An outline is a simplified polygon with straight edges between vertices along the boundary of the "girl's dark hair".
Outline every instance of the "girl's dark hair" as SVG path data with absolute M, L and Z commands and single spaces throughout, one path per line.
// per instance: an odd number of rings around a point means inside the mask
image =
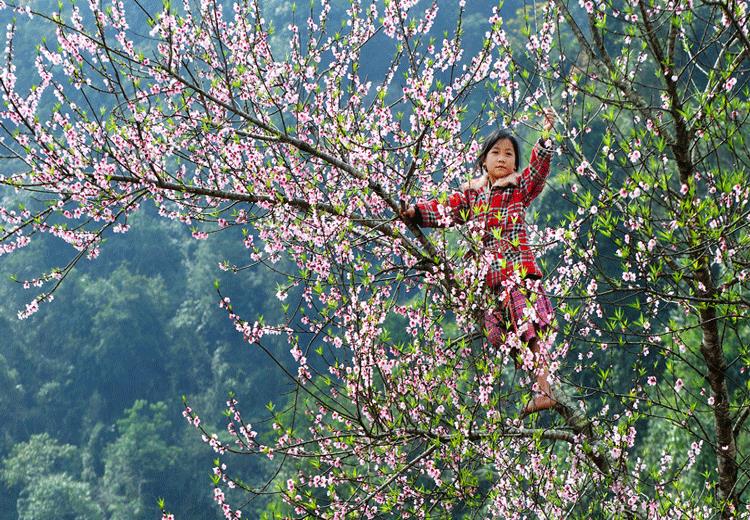
M 477 168 L 481 170 L 487 154 L 497 142 L 503 139 L 508 139 L 511 143 L 514 149 L 515 155 L 515 171 L 519 171 L 520 159 L 520 147 L 517 139 L 508 129 L 502 128 L 494 131 L 484 139 L 483 145 L 475 163 Z

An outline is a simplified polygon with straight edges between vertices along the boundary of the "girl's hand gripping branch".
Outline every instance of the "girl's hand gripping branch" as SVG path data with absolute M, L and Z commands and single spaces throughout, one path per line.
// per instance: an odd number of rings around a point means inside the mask
M 414 206 L 410 206 L 407 208 L 403 209 L 400 213 L 401 217 L 409 220 L 413 220 L 416 214 L 416 209 Z
M 548 107 L 543 110 L 544 123 L 543 121 L 543 137 L 547 137 L 553 128 L 555 121 L 555 111 L 550 107 Z
M 420 226 L 423 224 L 422 220 L 422 216 L 418 208 L 412 205 L 413 206 L 406 207 L 400 211 L 401 218 L 418 226 Z

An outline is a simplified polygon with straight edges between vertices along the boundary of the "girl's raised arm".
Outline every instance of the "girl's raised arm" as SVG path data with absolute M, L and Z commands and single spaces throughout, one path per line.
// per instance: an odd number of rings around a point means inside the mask
M 551 142 L 546 138 L 547 134 L 551 131 L 554 125 L 554 111 L 550 108 L 546 108 L 544 112 L 543 135 L 532 149 L 529 164 L 524 170 L 521 175 L 521 186 L 525 192 L 525 204 L 528 205 L 535 198 L 539 195 L 544 187 L 546 179 L 549 173 L 551 156 L 553 152 Z

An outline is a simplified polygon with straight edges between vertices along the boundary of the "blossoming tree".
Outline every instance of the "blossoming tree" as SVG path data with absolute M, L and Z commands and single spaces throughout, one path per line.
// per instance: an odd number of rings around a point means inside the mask
M 58 238 L 73 246 L 71 261 L 23 284 L 36 292 L 18 318 L 35 313 L 80 260 L 94 259 L 107 235 L 128 232 L 128 215 L 154 204 L 160 216 L 185 222 L 198 241 L 230 228 L 242 228 L 249 263 L 259 269 L 295 265 L 277 294 L 288 318 L 284 323 L 265 323 L 234 308 L 227 294 L 219 302 L 249 345 L 266 350 L 296 386 L 289 409 L 274 412 L 274 437 L 259 435 L 231 396 L 225 433 L 209 432 L 189 405 L 184 414 L 221 456 L 214 469 L 214 497 L 228 518 L 241 517 L 242 493 L 278 495 L 292 517 L 493 516 L 731 517 L 746 510 L 748 476 L 748 244 L 747 130 L 750 41 L 747 3 L 646 0 L 535 3 L 502 17 L 500 7 L 393 0 L 383 2 L 313 3 L 307 13 L 254 0 L 182 2 L 152 10 L 91 0 L 62 10 L 2 6 L 55 31 L 33 57 L 15 55 L 16 21 L 9 25 L 0 79 L 4 105 L 0 115 L 7 166 L 3 171 L 2 254 L 8 254 L 34 240 Z M 488 301 L 482 255 L 466 256 L 482 239 L 475 225 L 426 233 L 398 216 L 404 204 L 452 191 L 476 173 L 471 168 L 481 129 L 504 123 L 531 142 L 542 128 L 536 113 L 548 105 L 556 111 L 554 172 L 532 227 L 534 244 L 547 261 L 546 289 L 557 300 L 559 329 L 546 345 L 557 408 L 539 417 L 518 417 L 537 360 L 527 357 L 515 372 L 508 345 L 496 350 L 484 343 L 480 319 Z M 278 479 L 266 487 L 232 472 L 230 453 L 252 453 L 278 465 Z M 267 339 L 283 336 L 291 355 L 274 350 Z M 281 11 L 282 29 L 274 29 L 273 10 Z

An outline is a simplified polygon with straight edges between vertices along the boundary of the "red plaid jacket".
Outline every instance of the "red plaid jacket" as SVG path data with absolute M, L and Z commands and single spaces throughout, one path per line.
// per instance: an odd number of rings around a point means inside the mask
M 490 287 L 498 286 L 516 270 L 524 277 L 541 278 L 542 273 L 536 262 L 535 256 L 528 242 L 525 218 L 526 209 L 534 198 L 541 193 L 550 169 L 551 148 L 546 148 L 541 142 L 536 144 L 532 150 L 529 165 L 520 175 L 517 184 L 503 187 L 485 185 L 481 190 L 468 189 L 450 195 L 444 205 L 435 199 L 417 204 L 418 212 L 417 220 L 420 225 L 427 227 L 443 227 L 473 219 L 480 219 L 485 221 L 482 243 L 484 248 L 495 252 L 486 279 Z M 445 209 L 449 209 L 447 217 Z

